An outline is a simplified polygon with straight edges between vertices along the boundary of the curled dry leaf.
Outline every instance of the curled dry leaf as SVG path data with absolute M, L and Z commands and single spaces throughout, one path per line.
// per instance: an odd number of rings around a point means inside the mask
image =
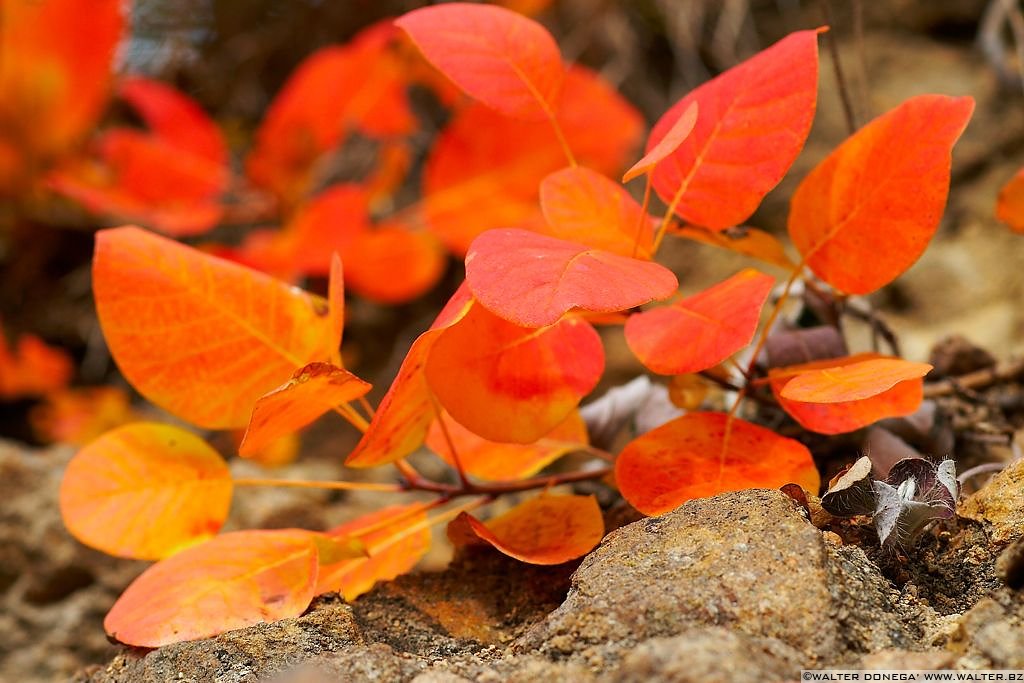
M 199 437 L 174 426 L 143 422 L 124 426 L 107 433 L 78 452 L 68 465 L 60 489 L 60 508 L 66 527 L 81 542 L 115 556 L 152 560 L 169 556 L 184 547 L 204 540 L 218 532 L 228 514 L 233 488 L 229 470 L 220 455 Z
M 625 336 L 630 349 L 645 366 L 657 373 L 671 375 L 697 372 L 715 366 L 750 343 L 756 330 L 762 308 L 774 284 L 773 278 L 753 269 L 746 269 L 726 280 L 690 297 L 669 305 L 650 309 L 630 316 L 625 326 Z
M 588 168 L 578 166 L 563 169 L 545 177 L 540 186 L 540 204 L 548 225 L 544 233 L 553 237 L 582 244 L 628 257 L 650 258 L 653 238 L 653 220 L 621 185 Z
M 517 229 L 490 230 L 474 240 L 466 257 L 466 280 L 476 299 L 491 312 L 517 325 L 535 328 L 554 324 L 566 313 L 575 309 L 593 312 L 611 312 L 623 310 L 670 296 L 679 284 L 675 275 L 660 264 L 591 248 L 585 245 Z
M 894 280 L 918 259 L 938 227 L 948 194 L 952 147 L 966 126 L 974 107 L 972 98 L 924 95 L 914 97 L 864 126 L 829 155 L 801 183 L 792 197 L 788 226 L 791 239 L 813 272 L 838 290 L 850 294 L 867 294 Z
M 853 431 L 885 418 L 912 414 L 923 401 L 923 381 L 920 377 L 899 382 L 890 388 L 870 397 L 858 400 L 830 403 L 809 403 L 787 399 L 782 393 L 789 382 L 804 372 L 813 371 L 880 358 L 878 353 L 862 353 L 839 359 L 830 359 L 770 370 L 769 377 L 772 391 L 782 408 L 806 429 L 825 434 L 838 434 Z
M 677 150 L 690 134 L 696 123 L 698 112 L 698 103 L 694 100 L 676 120 L 666 134 L 638 161 L 623 175 L 622 182 L 626 183 L 633 179 L 651 171 L 662 161 Z
M 127 588 L 104 619 L 104 627 L 109 635 L 120 642 L 140 647 L 156 647 L 184 640 L 204 638 L 259 623 L 300 616 L 314 596 L 318 573 L 318 534 L 297 529 L 270 531 L 244 531 L 225 534 L 177 554 L 150 567 Z
M 431 537 L 424 503 L 385 507 L 332 529 L 324 535 L 341 540 L 357 540 L 367 556 L 333 562 L 321 560 L 321 566 L 315 591 L 318 595 L 326 592 L 337 591 L 350 601 L 371 589 L 376 582 L 392 579 L 411 570 L 430 547 Z
M 652 151 L 669 133 L 694 102 L 698 103 L 700 114 L 690 135 L 655 168 L 653 179 L 656 192 L 683 220 L 713 230 L 721 230 L 741 223 L 752 214 L 762 199 L 782 178 L 802 149 L 814 116 L 817 92 L 818 71 L 817 30 L 795 32 L 769 48 L 693 90 L 666 112 L 652 130 L 646 147 Z
M 836 359 L 836 366 L 803 371 L 791 379 L 780 392 L 781 397 L 791 400 L 810 403 L 836 403 L 862 400 L 885 392 L 900 382 L 924 377 L 932 368 L 931 364 L 907 361 L 899 358 L 879 357 L 851 362 L 849 356 L 845 359 Z
M 246 425 L 256 400 L 288 379 L 297 367 L 336 357 L 339 339 L 325 301 L 267 276 L 132 226 L 99 231 L 93 265 L 93 285 L 99 319 L 110 351 L 125 377 L 149 400 L 181 418 L 207 429 L 236 428 Z
M 524 502 L 485 523 L 464 512 L 449 525 L 449 537 L 457 544 L 474 537 L 511 557 L 530 564 L 545 565 L 561 564 L 582 556 L 597 546 L 604 534 L 603 516 L 594 496 L 567 495 L 563 496 L 543 495 Z
M 449 437 L 464 473 L 488 481 L 511 481 L 531 476 L 556 460 L 569 453 L 586 448 L 588 443 L 586 426 L 578 411 L 573 411 L 547 434 L 531 444 L 505 443 L 489 441 L 468 430 L 445 413 L 440 414 L 431 426 L 426 436 L 426 445 L 450 465 L 456 466 L 456 460 L 449 445 Z M 439 424 L 444 419 L 444 430 Z
M 863 456 L 835 476 L 829 483 L 828 489 L 821 499 L 821 505 L 830 514 L 841 517 L 848 517 L 860 515 L 871 515 L 875 512 L 876 501 L 871 479 L 872 461 L 867 456 Z
M 456 2 L 414 10 L 393 22 L 406 32 L 428 60 L 469 95 L 506 115 L 527 120 L 538 120 L 554 116 L 565 73 L 557 43 L 542 25 L 510 10 L 499 7 Z
M 274 441 L 306 426 L 336 406 L 347 403 L 367 393 L 372 386 L 346 370 L 325 362 L 315 362 L 298 369 L 287 382 L 257 400 L 244 437 L 239 447 L 239 454 L 248 457 L 264 449 Z
M 788 483 L 795 483 L 808 490 L 817 491 L 821 481 L 808 448 L 794 440 L 783 437 L 767 429 L 722 413 L 688 413 L 635 439 L 624 448 L 616 461 L 615 476 L 618 487 L 628 502 L 645 515 L 657 515 L 674 509 L 688 500 L 751 487 L 778 488 Z

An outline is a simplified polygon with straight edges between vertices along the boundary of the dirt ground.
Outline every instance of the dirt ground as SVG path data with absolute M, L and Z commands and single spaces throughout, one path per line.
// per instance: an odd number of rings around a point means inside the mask
M 831 0 L 834 28 L 822 38 L 819 112 L 804 154 L 750 222 L 784 235 L 788 198 L 801 178 L 848 134 L 829 44 L 835 40 L 859 125 L 914 94 L 934 92 L 975 97 L 978 109 L 955 152 L 950 202 L 937 237 L 920 261 L 896 282 L 872 297 L 872 302 L 899 338 L 906 358 L 925 361 L 938 340 L 959 333 L 1001 360 L 1024 355 L 1024 239 L 996 223 L 993 213 L 998 190 L 1024 162 L 1024 96 L 1011 59 L 1005 77 L 978 45 L 985 2 L 978 0 L 911 0 L 865 1 L 863 36 L 859 38 L 853 2 Z M 80 546 L 66 534 L 57 515 L 56 492 L 70 449 L 25 444 L 25 404 L 0 405 L 0 527 L 0 680 L 35 683 L 67 680 L 78 668 L 108 662 L 119 650 L 105 641 L 101 622 L 105 612 L 142 565 L 108 558 Z M 230 130 L 244 136 L 291 67 L 317 45 L 348 37 L 363 24 L 413 5 L 409 2 L 297 3 L 284 11 L 272 0 L 242 3 L 226 0 L 146 1 L 136 10 L 136 36 L 126 55 L 129 66 L 188 87 Z M 689 88 L 795 29 L 824 24 L 822 3 L 815 0 L 639 0 L 564 0 L 543 16 L 562 44 L 564 54 L 601 70 L 652 120 Z M 83 382 L 112 377 L 97 337 L 88 283 L 92 226 L 42 225 L 35 245 L 9 244 L 0 256 L 0 314 L 7 330 L 32 330 L 67 346 L 88 363 Z M 354 302 L 347 332 L 367 367 L 357 369 L 383 392 L 408 346 L 447 295 L 443 288 L 422 301 L 392 309 Z M 327 527 L 366 509 L 371 502 L 364 496 L 272 491 L 239 504 L 232 517 L 236 525 Z M 747 264 L 744 260 L 686 242 L 668 247 L 667 260 L 679 275 L 684 291 L 695 291 Z M 330 423 L 310 430 L 298 468 L 313 477 L 331 476 L 356 437 Z M 609 367 L 604 386 L 615 385 L 642 372 L 618 332 L 605 334 Z M 448 559 L 441 549 L 426 564 L 435 570 Z M 904 583 L 921 573 L 922 560 L 905 570 Z M 444 283 L 449 292 L 459 278 L 456 264 Z M 1008 457 L 982 447 L 972 457 Z M 889 567 L 886 576 L 899 584 L 901 572 Z

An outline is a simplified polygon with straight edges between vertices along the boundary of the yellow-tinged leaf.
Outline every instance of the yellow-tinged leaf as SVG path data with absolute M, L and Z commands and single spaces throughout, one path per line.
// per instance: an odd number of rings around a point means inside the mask
M 327 363 L 315 362 L 298 369 L 289 381 L 258 399 L 239 450 L 241 456 L 248 457 L 262 450 L 275 440 L 303 428 L 334 407 L 346 403 L 366 394 L 372 386 L 348 371 Z
M 539 565 L 560 564 L 580 557 L 594 548 L 604 536 L 604 521 L 599 507 L 594 496 L 567 495 L 563 496 L 543 495 L 527 501 L 484 523 L 464 512 L 449 525 L 449 536 L 454 542 L 465 541 L 471 534 L 505 554 L 521 561 Z
M 60 488 L 60 508 L 66 526 L 76 538 L 87 545 L 117 556 L 150 560 L 164 558 L 185 546 L 204 540 L 218 532 L 227 516 L 232 493 L 231 474 L 221 457 L 204 441 L 190 432 L 168 425 L 141 422 L 124 426 L 107 433 L 77 453 L 68 465 Z
M 745 226 L 735 231 L 715 231 L 689 226 L 684 226 L 670 230 L 672 233 L 684 238 L 725 249 L 778 266 L 787 270 L 794 270 L 797 266 L 787 254 L 781 242 L 771 234 L 759 229 Z
M 318 551 L 318 561 L 321 566 L 330 565 L 346 560 L 368 557 L 366 546 L 360 539 L 353 537 L 334 536 L 326 534 L 315 535 L 313 539 Z
M 205 428 L 224 429 L 245 426 L 256 400 L 288 379 L 295 369 L 314 361 L 327 361 L 338 352 L 337 324 L 328 314 L 327 302 L 272 278 L 135 227 L 123 227 L 98 232 L 93 267 L 93 284 L 99 318 L 112 354 L 126 378 L 148 399 L 179 417 Z
M 779 392 L 782 397 L 790 400 L 811 403 L 835 403 L 861 400 L 883 393 L 902 381 L 921 378 L 933 368 L 930 364 L 907 361 L 899 358 L 888 358 L 882 357 L 846 364 L 837 362 L 836 366 L 808 370 L 793 377 Z
M 132 583 L 115 604 L 103 622 L 107 633 L 120 642 L 141 647 L 158 647 L 180 641 L 210 637 L 226 631 L 259 623 L 300 616 L 313 598 L 318 574 L 317 533 L 302 530 L 287 529 L 271 531 L 244 531 L 225 534 L 153 565 Z

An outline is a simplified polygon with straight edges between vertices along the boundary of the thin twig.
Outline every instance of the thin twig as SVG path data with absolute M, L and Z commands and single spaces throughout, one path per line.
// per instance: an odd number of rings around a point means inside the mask
M 850 134 L 855 133 L 858 128 L 846 79 L 841 65 L 837 39 L 834 30 L 834 18 L 829 0 L 819 0 L 826 24 L 833 30 L 826 36 L 832 59 L 833 67 L 846 120 Z
M 1003 362 L 991 367 L 957 377 L 924 384 L 924 398 L 934 398 L 956 394 L 965 389 L 976 390 L 990 385 L 1014 380 L 1024 374 L 1024 357 Z

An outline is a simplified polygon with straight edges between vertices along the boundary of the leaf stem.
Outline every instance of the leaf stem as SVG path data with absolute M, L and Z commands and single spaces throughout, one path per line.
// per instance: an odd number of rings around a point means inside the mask
M 383 483 L 340 481 L 323 481 L 276 479 L 243 478 L 233 480 L 233 485 L 237 487 L 280 487 L 337 490 L 358 490 L 395 493 L 407 492 L 408 488 L 398 483 Z
M 632 255 L 635 259 L 639 247 L 639 243 L 646 223 L 650 221 L 648 214 L 649 206 L 652 193 L 653 177 L 653 168 L 645 174 L 646 181 L 643 200 L 638 218 L 638 224 L 636 230 Z
M 343 404 L 332 407 L 332 410 L 342 417 L 363 434 L 369 429 L 369 422 L 356 412 L 352 406 L 348 404 Z

